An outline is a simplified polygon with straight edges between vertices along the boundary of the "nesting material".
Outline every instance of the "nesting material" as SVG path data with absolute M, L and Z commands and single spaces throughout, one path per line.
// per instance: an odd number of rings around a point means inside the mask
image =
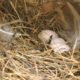
M 46 44 L 49 42 L 50 38 L 50 36 L 51 38 L 52 36 L 51 41 L 49 45 L 53 50 L 55 53 L 61 53 L 68 52 L 70 49 L 70 47 L 69 47 L 64 39 L 58 37 L 58 35 L 54 32 L 50 30 L 42 30 L 44 31 L 40 32 L 38 36 L 40 40 Z

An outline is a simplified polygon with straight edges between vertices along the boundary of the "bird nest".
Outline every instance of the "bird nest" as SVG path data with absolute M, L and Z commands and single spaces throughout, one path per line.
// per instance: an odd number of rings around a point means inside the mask
M 79 0 L 34 0 L 36 1 L 32 0 L 0 0 L 0 29 L 2 29 L 2 27 L 5 27 L 6 31 L 8 26 L 12 29 L 9 30 L 13 30 L 13 34 L 9 39 L 9 35 L 3 36 L 3 34 L 0 34 L 1 39 L 0 42 L 0 79 L 3 80 L 80 80 L 80 56 L 79 44 L 80 26 L 79 14 L 80 12 L 79 10 L 80 6 L 79 7 L 80 3 Z M 71 47 L 71 50 L 69 52 L 65 52 L 61 54 L 56 53 L 48 46 L 40 41 L 37 34 L 46 29 L 51 30 L 56 32 L 59 36 L 65 40 L 67 44 Z M 18 32 L 22 35 L 19 35 L 21 36 L 15 37 Z M 12 32 L 10 31 L 9 31 L 7 32 Z M 8 38 L 9 40 L 6 39 Z

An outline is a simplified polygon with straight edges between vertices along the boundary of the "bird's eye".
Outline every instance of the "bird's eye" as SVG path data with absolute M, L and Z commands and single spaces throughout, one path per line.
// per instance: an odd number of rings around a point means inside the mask
M 52 34 L 49 39 L 48 44 L 50 44 L 52 39 Z

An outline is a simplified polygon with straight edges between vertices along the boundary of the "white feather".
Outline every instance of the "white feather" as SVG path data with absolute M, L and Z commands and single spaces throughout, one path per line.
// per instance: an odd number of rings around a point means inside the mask
M 10 26 L 4 26 L 2 30 L 2 28 L 0 28 L 0 40 L 8 42 L 10 41 L 15 33 L 14 32 Z M 22 34 L 18 33 L 15 35 L 17 37 L 21 35 Z
M 58 36 L 55 32 L 48 30 L 45 30 L 41 31 L 38 35 L 39 39 L 45 43 L 47 43 L 49 40 L 51 35 L 52 36 L 53 34 L 53 38 L 56 38 Z
M 54 32 L 50 30 L 42 30 L 44 31 L 40 32 L 38 36 L 41 41 L 46 43 L 46 45 L 49 40 L 51 35 L 52 35 L 52 39 L 49 45 L 53 50 L 55 53 L 62 53 L 68 51 L 66 52 L 70 51 L 70 47 L 69 47 L 64 39 L 58 37 L 58 35 Z

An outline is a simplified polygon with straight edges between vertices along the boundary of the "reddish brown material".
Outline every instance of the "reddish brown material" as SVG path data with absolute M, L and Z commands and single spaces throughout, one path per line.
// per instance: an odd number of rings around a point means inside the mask
M 43 14 L 46 14 L 55 10 L 55 8 L 60 7 L 61 8 L 64 4 L 64 2 L 58 1 L 48 1 L 50 2 L 43 3 L 41 6 L 41 10 Z

